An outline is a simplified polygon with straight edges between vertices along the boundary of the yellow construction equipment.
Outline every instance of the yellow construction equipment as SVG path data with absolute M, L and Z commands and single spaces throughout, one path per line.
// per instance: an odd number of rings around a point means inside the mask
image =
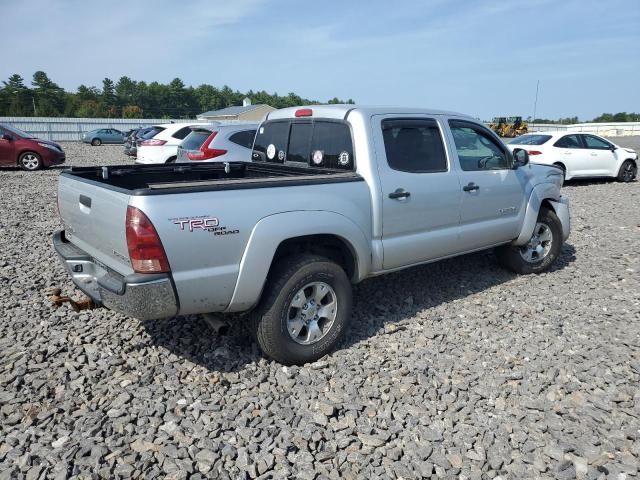
M 527 122 L 523 121 L 521 116 L 516 116 L 514 117 L 494 117 L 489 126 L 495 133 L 504 138 L 511 138 L 528 133 L 528 127 Z

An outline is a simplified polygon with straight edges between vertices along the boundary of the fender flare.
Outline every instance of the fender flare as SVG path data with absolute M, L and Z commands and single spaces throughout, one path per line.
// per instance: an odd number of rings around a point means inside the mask
M 531 192 L 527 203 L 521 230 L 519 236 L 511 244 L 521 246 L 527 244 L 533 233 L 535 226 L 543 201 L 547 200 L 549 201 L 558 202 L 560 198 L 558 187 L 550 183 L 543 183 L 535 186 Z
M 226 312 L 238 312 L 250 310 L 259 300 L 276 251 L 283 241 L 298 237 L 321 234 L 334 235 L 343 240 L 351 249 L 356 262 L 356 272 L 354 280 L 359 281 L 366 277 L 371 268 L 371 243 L 358 225 L 343 215 L 328 211 L 290 211 L 269 216 L 262 219 L 254 226 L 242 257 L 234 292 Z

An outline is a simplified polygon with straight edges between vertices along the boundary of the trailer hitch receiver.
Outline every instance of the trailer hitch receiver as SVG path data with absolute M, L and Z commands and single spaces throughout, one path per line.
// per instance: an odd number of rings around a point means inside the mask
M 52 302 L 56 307 L 60 307 L 64 303 L 69 303 L 74 312 L 78 312 L 84 310 L 89 310 L 97 308 L 98 306 L 90 297 L 86 296 L 82 299 L 78 301 L 73 300 L 70 296 L 61 296 L 61 288 L 54 288 L 51 292 L 52 295 L 49 297 Z

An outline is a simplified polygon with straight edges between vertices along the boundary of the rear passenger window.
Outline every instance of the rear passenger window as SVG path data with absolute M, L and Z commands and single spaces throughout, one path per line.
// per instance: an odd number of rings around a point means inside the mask
M 339 122 L 315 121 L 314 124 L 311 146 L 311 165 L 340 169 L 353 169 L 354 165 L 354 159 L 353 148 L 350 129 L 347 124 Z
M 284 159 L 284 153 L 287 147 L 290 122 L 286 121 L 274 121 L 272 122 L 264 123 L 259 129 L 256 135 L 252 158 L 253 161 L 267 161 L 271 162 L 278 161 L 278 152 L 282 151 L 282 156 Z
M 559 139 L 554 145 L 555 147 L 564 148 L 582 148 L 582 144 L 578 135 L 574 134 L 572 135 L 567 135 Z
M 248 131 L 243 131 L 232 134 L 229 138 L 229 141 L 246 148 L 251 149 L 254 141 L 256 130 L 246 130 Z
M 447 161 L 441 134 L 436 121 L 431 119 L 390 119 L 382 121 L 382 128 L 387 162 L 392 169 L 407 172 L 420 173 L 443 172 L 447 170 Z
M 182 140 L 183 139 L 192 131 L 189 127 L 185 127 L 181 129 L 180 129 L 173 134 L 172 137 L 178 139 Z
M 473 171 L 511 169 L 511 162 L 509 157 L 505 151 L 492 136 L 488 131 L 486 131 L 481 127 L 468 122 L 458 121 L 449 121 L 456 148 L 457 153 L 461 168 L 465 171 Z

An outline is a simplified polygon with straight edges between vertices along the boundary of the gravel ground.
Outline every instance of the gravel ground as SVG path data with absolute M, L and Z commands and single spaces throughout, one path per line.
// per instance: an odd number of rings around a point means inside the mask
M 261 357 L 255 344 L 236 326 L 224 337 L 214 335 L 199 316 L 142 322 L 102 309 L 78 314 L 50 306 L 46 294 L 53 285 L 74 293 L 74 288 L 52 250 L 49 236 L 59 227 L 55 205 L 56 169 L 33 173 L 0 168 L 0 277 L 2 322 L 0 332 L 0 479 L 155 477 L 177 478 L 457 478 L 461 479 L 604 478 L 638 478 L 640 456 L 640 183 L 574 182 L 563 189 L 572 201 L 573 232 L 554 270 L 544 275 L 519 277 L 498 268 L 491 253 L 475 254 L 367 281 L 356 287 L 353 324 L 340 349 L 321 361 L 304 367 L 285 368 Z M 125 163 L 120 147 L 66 144 L 69 165 Z

